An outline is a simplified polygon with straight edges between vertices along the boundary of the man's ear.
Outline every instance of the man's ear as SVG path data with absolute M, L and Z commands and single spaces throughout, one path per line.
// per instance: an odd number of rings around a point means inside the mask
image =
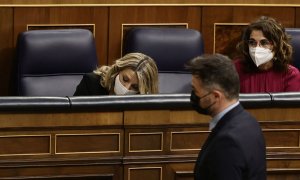
M 215 99 L 219 99 L 220 100 L 223 96 L 224 98 L 224 95 L 222 91 L 217 90 L 213 90 L 212 93 Z

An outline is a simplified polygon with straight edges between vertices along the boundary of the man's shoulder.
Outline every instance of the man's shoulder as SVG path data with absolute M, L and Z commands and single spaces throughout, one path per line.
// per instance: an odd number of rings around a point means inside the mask
M 251 115 L 248 111 L 243 108 L 241 104 L 239 104 L 230 111 L 229 112 L 230 115 L 228 116 L 227 117 L 225 124 L 226 124 L 225 126 L 231 129 L 231 128 L 235 130 L 233 131 L 244 131 L 248 129 L 251 127 L 255 129 L 259 130 L 259 124 L 254 116 Z

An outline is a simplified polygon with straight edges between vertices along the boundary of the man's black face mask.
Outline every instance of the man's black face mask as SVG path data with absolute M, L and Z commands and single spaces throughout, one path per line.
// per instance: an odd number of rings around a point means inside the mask
M 198 97 L 193 90 L 191 93 L 190 100 L 191 104 L 192 102 L 192 106 L 198 113 L 206 115 L 210 115 L 210 111 L 209 110 L 211 106 L 215 104 L 215 102 L 208 106 L 209 107 L 203 108 L 199 105 L 201 100 L 202 99 L 211 93 L 212 92 L 210 92 L 206 94 L 201 97 Z

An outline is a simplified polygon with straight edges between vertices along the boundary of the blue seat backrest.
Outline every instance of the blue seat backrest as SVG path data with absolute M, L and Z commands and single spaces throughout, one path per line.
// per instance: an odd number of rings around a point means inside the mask
M 202 38 L 201 32 L 192 29 L 178 28 L 162 28 L 140 27 L 137 28 L 133 28 L 127 32 L 124 42 L 123 54 L 134 52 L 139 52 L 143 53 L 152 57 L 157 64 L 159 72 L 159 79 L 160 93 L 188 93 L 191 91 L 191 87 L 190 83 L 191 79 L 191 74 L 185 70 L 184 66 L 186 62 L 195 57 L 203 54 L 204 50 L 204 44 Z
M 20 33 L 18 37 L 17 46 L 17 62 L 18 66 L 17 93 L 21 96 L 72 96 L 84 73 L 93 71 L 97 66 L 97 58 L 95 44 L 93 35 L 90 31 L 83 29 L 66 29 L 62 30 L 34 30 Z
M 293 47 L 293 62 L 294 66 L 296 66 L 299 70 L 300 68 L 300 28 L 286 28 L 286 30 L 287 34 L 291 35 L 292 38 L 291 43 Z

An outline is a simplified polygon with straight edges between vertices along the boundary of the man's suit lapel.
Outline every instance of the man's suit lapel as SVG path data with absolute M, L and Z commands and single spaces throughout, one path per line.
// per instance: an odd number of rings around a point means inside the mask
M 208 148 L 210 143 L 218 133 L 219 132 L 221 131 L 222 127 L 224 127 L 225 124 L 230 123 L 228 122 L 232 119 L 231 117 L 235 115 L 244 109 L 243 108 L 240 104 L 238 105 L 224 115 L 220 120 L 215 127 L 211 132 L 203 145 L 200 152 L 199 152 L 195 167 L 195 170 L 200 167 L 200 166 L 202 162 L 201 162 L 206 153 L 206 149 Z

